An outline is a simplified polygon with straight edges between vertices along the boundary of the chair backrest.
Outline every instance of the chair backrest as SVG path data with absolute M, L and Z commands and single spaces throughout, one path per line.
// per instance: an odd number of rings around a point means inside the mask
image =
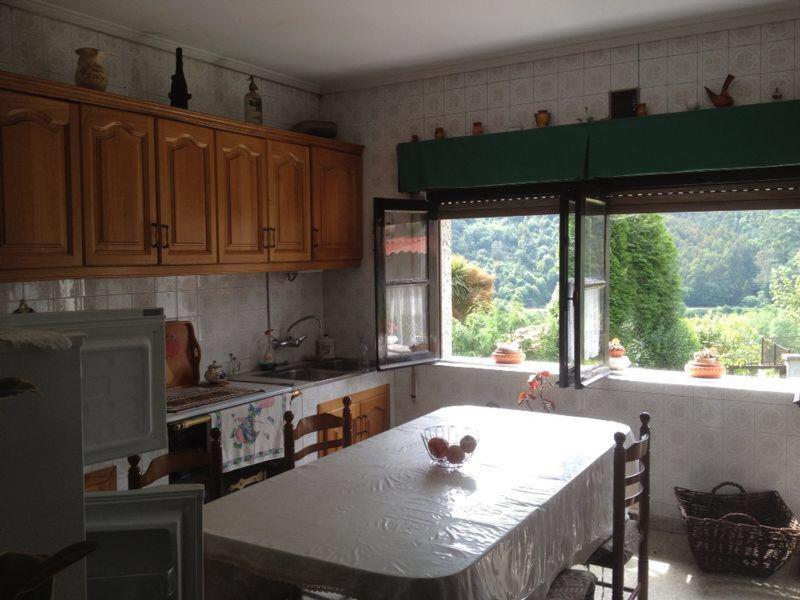
M 195 476 L 192 480 L 204 483 L 207 493 L 208 500 L 213 500 L 222 496 L 222 466 L 221 435 L 219 428 L 211 428 L 209 450 L 191 449 L 178 450 L 152 459 L 146 471 L 142 474 L 139 465 L 142 458 L 138 455 L 129 456 L 128 489 L 141 489 L 164 477 L 177 472 L 203 468 L 208 468 L 208 476 Z
M 352 441 L 351 397 L 345 396 L 343 400 L 343 413 L 341 417 L 332 414 L 322 413 L 303 418 L 293 427 L 294 414 L 290 411 L 286 411 L 284 415 L 284 442 L 285 460 L 289 469 L 294 468 L 295 463 L 311 453 L 329 449 L 350 446 Z M 318 441 L 295 452 L 295 441 L 309 434 L 335 428 L 343 428 L 343 438 Z
M 644 412 L 640 414 L 640 439 L 627 448 L 623 447 L 627 436 L 619 431 L 615 435 L 613 498 L 613 538 L 612 600 L 622 600 L 624 588 L 625 542 L 625 527 L 627 509 L 635 504 L 639 505 L 635 519 L 639 525 L 638 570 L 638 582 L 631 596 L 643 600 L 647 600 L 648 580 L 648 542 L 650 507 L 650 455 L 652 440 L 650 426 L 650 415 Z M 628 492 L 632 486 L 634 491 Z

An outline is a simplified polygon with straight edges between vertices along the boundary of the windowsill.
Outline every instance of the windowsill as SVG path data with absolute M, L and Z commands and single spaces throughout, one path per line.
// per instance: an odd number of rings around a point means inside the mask
M 690 377 L 681 371 L 660 370 L 631 367 L 620 371 L 614 371 L 608 376 L 608 381 L 630 382 L 669 387 L 686 386 L 693 388 L 709 388 L 781 393 L 800 394 L 800 379 L 794 379 L 732 375 L 725 375 L 719 379 L 706 379 Z M 558 363 L 530 361 L 525 361 L 516 365 L 498 365 L 492 359 L 472 357 L 448 357 L 434 364 L 434 366 L 499 371 L 533 373 L 547 369 L 554 378 L 558 378 Z

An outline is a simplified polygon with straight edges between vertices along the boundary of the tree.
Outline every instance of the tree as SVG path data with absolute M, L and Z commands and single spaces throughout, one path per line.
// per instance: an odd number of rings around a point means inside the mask
M 681 279 L 678 270 L 678 255 L 674 240 L 666 228 L 664 217 L 656 214 L 643 214 L 614 218 L 611 223 L 610 323 L 611 337 L 619 337 L 625 345 L 633 362 L 644 367 L 678 369 L 690 358 L 698 343 L 686 320 Z
M 787 265 L 773 268 L 771 277 L 770 288 L 770 293 L 775 302 L 778 307 L 787 313 L 787 315 L 796 320 L 800 320 L 800 250 L 793 257 Z
M 495 277 L 478 266 L 459 255 L 453 255 L 451 262 L 452 288 L 452 309 L 454 318 L 463 321 L 467 315 L 487 304 L 491 303 L 494 297 L 494 287 Z

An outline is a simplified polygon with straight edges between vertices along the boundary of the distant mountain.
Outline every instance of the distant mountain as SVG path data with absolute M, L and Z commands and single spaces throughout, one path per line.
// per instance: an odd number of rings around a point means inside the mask
M 679 213 L 667 215 L 666 224 L 677 246 L 686 304 L 691 307 L 754 304 L 767 299 L 758 297 L 759 292 L 766 289 L 772 267 L 786 263 L 800 248 L 800 210 L 788 211 L 766 211 Z M 554 215 L 454 220 L 452 224 L 453 236 L 453 252 L 462 255 L 496 276 L 496 297 L 506 300 L 518 300 L 530 308 L 546 306 L 558 282 L 558 217 Z

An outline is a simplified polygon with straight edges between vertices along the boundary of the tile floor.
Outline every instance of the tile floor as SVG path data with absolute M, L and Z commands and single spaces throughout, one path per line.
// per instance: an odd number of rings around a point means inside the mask
M 703 573 L 696 565 L 689 549 L 685 535 L 651 531 L 649 600 L 754 600 L 779 598 L 790 599 L 800 599 L 800 572 L 797 557 L 793 558 L 775 575 L 765 580 L 732 575 L 715 575 Z M 594 600 L 610 600 L 610 591 L 598 587 Z M 626 572 L 634 580 L 638 562 L 634 558 L 628 565 Z M 607 575 L 610 581 L 610 571 Z

